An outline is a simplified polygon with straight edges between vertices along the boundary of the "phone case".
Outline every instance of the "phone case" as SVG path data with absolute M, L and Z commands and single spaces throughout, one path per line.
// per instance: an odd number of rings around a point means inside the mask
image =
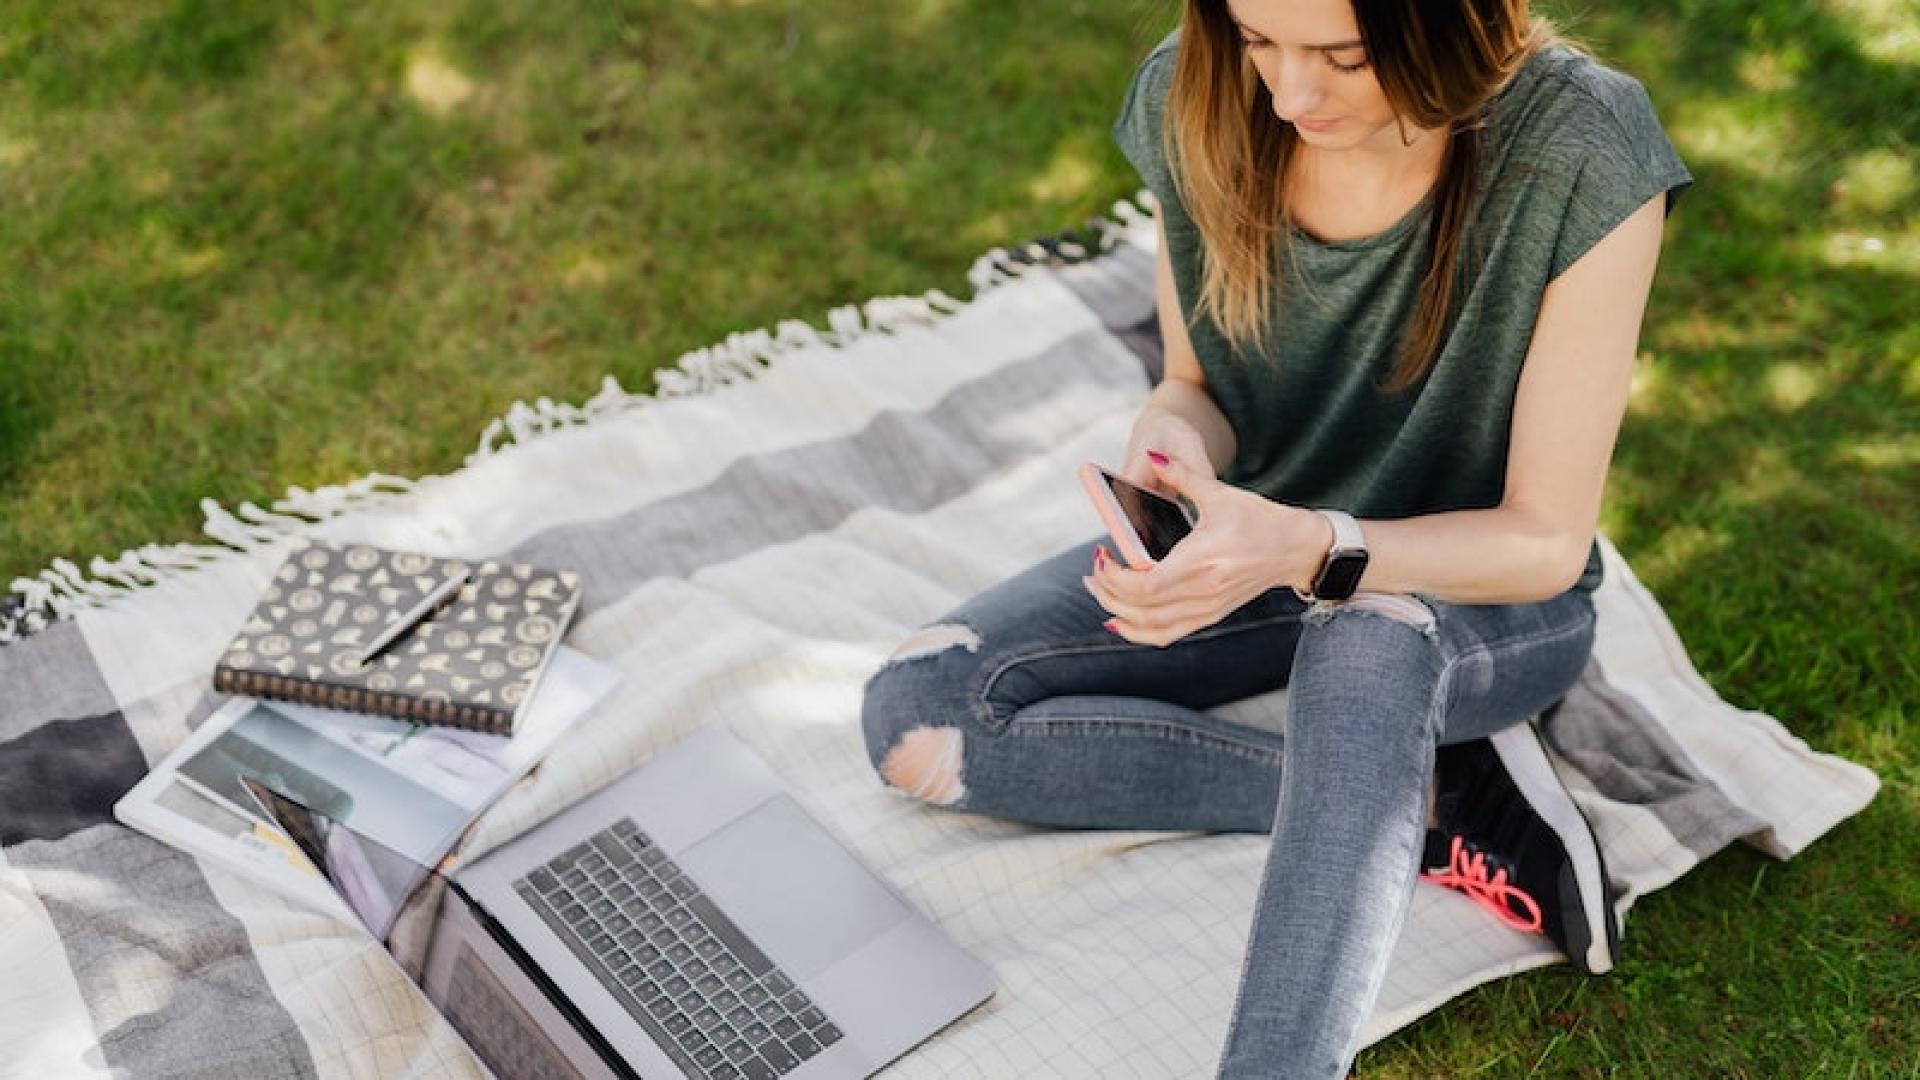
M 1134 569 L 1148 569 L 1156 564 L 1147 551 L 1144 543 L 1118 503 L 1104 477 L 1113 474 L 1094 463 L 1084 463 L 1079 471 L 1081 480 L 1104 525 L 1115 544 L 1118 553 L 1128 566 Z

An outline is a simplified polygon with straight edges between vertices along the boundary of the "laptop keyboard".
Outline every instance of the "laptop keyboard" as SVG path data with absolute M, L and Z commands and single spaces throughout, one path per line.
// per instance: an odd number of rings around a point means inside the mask
M 444 1008 L 448 1023 L 464 1037 L 498 1080 L 582 1080 L 581 1076 L 539 1026 L 473 953 L 463 947 L 455 966 Z
M 690 1078 L 769 1080 L 793 1071 L 842 1037 L 842 1032 L 740 930 L 630 819 L 622 819 L 513 883 L 516 891 Z

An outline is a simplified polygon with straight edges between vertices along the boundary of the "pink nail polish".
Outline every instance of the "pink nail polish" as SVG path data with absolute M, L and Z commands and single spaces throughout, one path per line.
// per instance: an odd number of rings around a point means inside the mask
M 1162 453 L 1156 450 L 1147 450 L 1146 455 L 1156 466 L 1164 466 L 1168 464 L 1170 459 Z
M 1117 635 L 1118 631 L 1116 627 L 1116 619 L 1109 619 L 1102 624 L 1104 629 Z
M 1097 568 L 1104 568 L 1106 565 L 1106 554 L 1103 547 L 1096 547 L 1095 556 L 1095 560 Z

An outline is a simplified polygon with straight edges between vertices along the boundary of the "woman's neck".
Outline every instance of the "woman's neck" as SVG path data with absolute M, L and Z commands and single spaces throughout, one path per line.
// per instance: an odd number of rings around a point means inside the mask
M 1448 127 L 1424 128 L 1393 123 L 1381 129 L 1370 139 L 1352 148 L 1352 152 L 1386 172 L 1404 175 L 1423 172 L 1438 163 L 1443 156 L 1450 131 Z
M 1302 141 L 1296 142 L 1294 156 L 1301 172 L 1296 174 L 1318 185 L 1328 185 L 1363 199 L 1378 198 L 1415 188 L 1423 192 L 1438 178 L 1445 156 L 1445 131 L 1407 128 L 1411 143 L 1403 143 L 1397 126 L 1391 124 L 1363 143 L 1336 151 L 1319 150 Z

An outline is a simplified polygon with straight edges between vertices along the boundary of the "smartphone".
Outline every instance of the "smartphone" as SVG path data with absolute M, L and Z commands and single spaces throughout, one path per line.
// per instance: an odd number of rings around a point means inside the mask
M 1145 569 L 1166 556 L 1177 542 L 1192 530 L 1196 519 L 1188 506 L 1139 487 L 1095 463 L 1088 462 L 1080 468 L 1081 480 L 1124 561 L 1133 569 Z

